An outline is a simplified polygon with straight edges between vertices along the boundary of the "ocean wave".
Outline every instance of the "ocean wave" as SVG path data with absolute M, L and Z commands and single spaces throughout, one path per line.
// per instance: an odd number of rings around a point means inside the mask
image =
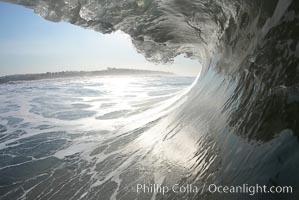
M 152 62 L 171 62 L 178 54 L 184 54 L 189 58 L 198 60 L 202 68 L 201 73 L 192 87 L 171 105 L 174 109 L 168 109 L 166 118 L 154 124 L 152 129 L 141 136 L 132 145 L 130 154 L 139 156 L 137 146 L 145 149 L 149 158 L 143 167 L 152 181 L 161 182 L 156 176 L 163 177 L 163 184 L 171 184 L 174 180 L 181 183 L 217 183 L 225 185 L 239 185 L 243 184 L 288 185 L 298 186 L 299 174 L 297 169 L 299 150 L 297 141 L 299 132 L 299 90 L 299 24 L 299 2 L 294 0 L 265 1 L 233 0 L 130 0 L 126 1 L 112 0 L 108 1 L 86 0 L 38 0 L 34 1 L 24 0 L 8 0 L 10 2 L 26 6 L 50 21 L 65 21 L 85 28 L 89 28 L 104 33 L 109 33 L 119 30 L 131 36 L 132 41 L 138 51 Z M 107 186 L 118 189 L 117 198 L 129 198 L 132 193 L 126 192 L 120 180 L 130 185 L 144 179 L 146 175 L 137 174 L 142 172 L 135 164 L 128 170 L 127 165 L 134 156 L 127 158 L 119 155 L 109 159 L 115 161 L 113 167 L 119 165 L 123 166 L 113 177 L 103 175 L 103 179 L 93 186 L 101 190 Z M 202 198 L 200 194 L 175 196 L 171 194 L 165 197 L 155 196 L 155 198 L 174 199 L 191 199 Z M 220 196 L 205 194 L 204 199 L 216 199 Z M 176 172 L 175 177 L 170 178 L 169 171 Z M 228 200 L 241 196 L 227 196 Z M 150 161 L 155 162 L 162 161 L 153 166 Z M 241 195 L 243 200 L 251 196 Z M 137 195 L 138 198 L 149 198 L 145 196 Z M 280 196 L 269 195 L 273 198 L 280 198 Z M 113 191 L 110 198 L 116 198 Z M 125 172 L 120 179 L 120 171 Z M 290 199 L 294 196 L 283 196 Z M 96 198 L 96 194 L 89 199 Z M 259 198 L 266 197 L 259 194 Z M 87 198 L 84 194 L 81 199 Z M 99 167 L 105 169 L 105 165 Z

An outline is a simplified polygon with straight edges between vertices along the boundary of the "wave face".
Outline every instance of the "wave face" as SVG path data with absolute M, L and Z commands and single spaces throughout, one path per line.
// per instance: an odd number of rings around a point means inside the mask
M 297 169 L 299 165 L 299 148 L 298 143 L 299 121 L 299 2 L 294 0 L 282 0 L 278 1 L 268 0 L 261 1 L 249 0 L 168 0 L 129 0 L 125 1 L 113 0 L 108 1 L 92 0 L 49 0 L 8 0 L 10 2 L 26 6 L 48 20 L 55 21 L 64 21 L 104 33 L 120 30 L 130 35 L 138 51 L 152 62 L 171 62 L 174 57 L 182 53 L 188 57 L 199 60 L 203 68 L 202 73 L 190 90 L 179 98 L 177 105 L 160 121 L 154 124 L 149 135 L 143 135 L 147 152 L 143 156 L 149 159 L 143 170 L 136 163 L 120 177 L 124 182 L 116 187 L 119 192 L 112 198 L 123 199 L 144 199 L 150 197 L 124 191 L 128 184 L 142 181 L 170 184 L 176 182 L 182 184 L 190 183 L 194 184 L 213 183 L 224 185 L 260 184 L 267 185 L 291 185 L 298 188 L 299 173 Z M 169 194 L 165 196 L 154 196 L 158 199 L 220 199 L 219 194 Z M 257 194 L 255 198 L 288 199 L 298 195 L 298 191 L 292 195 L 268 195 Z M 246 194 L 220 196 L 225 199 L 245 199 L 251 197 Z M 108 183 L 114 188 L 115 177 L 103 186 L 95 186 L 104 191 Z M 176 175 L 170 175 L 168 170 L 174 173 Z M 153 158 L 155 165 L 151 163 Z

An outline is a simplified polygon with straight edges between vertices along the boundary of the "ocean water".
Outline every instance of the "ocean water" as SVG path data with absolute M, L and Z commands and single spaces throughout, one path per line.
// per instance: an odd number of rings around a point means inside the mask
M 123 105 L 117 109 L 102 113 L 98 112 L 91 120 L 84 120 L 95 114 L 91 108 L 84 108 L 86 103 L 72 102 L 61 105 L 56 95 L 26 103 L 14 104 L 27 98 L 22 96 L 15 100 L 14 92 L 2 109 L 3 115 L 9 110 L 18 110 L 21 105 L 26 111 L 30 106 L 31 112 L 20 111 L 27 117 L 10 117 L 7 122 L 13 126 L 21 123 L 26 128 L 26 122 L 19 122 L 24 118 L 39 121 L 33 117 L 32 113 L 59 124 L 60 120 L 64 120 L 63 125 L 73 127 L 75 122 L 80 122 L 80 117 L 86 117 L 81 123 L 86 131 L 93 130 L 96 124 L 109 131 L 121 130 L 114 132 L 118 141 L 107 138 L 105 145 L 97 145 L 97 141 L 90 132 L 79 140 L 74 139 L 81 134 L 74 130 L 72 137 L 62 131 L 54 134 L 44 135 L 45 139 L 30 140 L 33 144 L 47 140 L 55 143 L 57 137 L 62 138 L 59 142 L 70 148 L 63 150 L 60 145 L 55 146 L 59 151 L 42 148 L 48 155 L 55 151 L 55 156 L 43 161 L 47 164 L 31 165 L 26 169 L 16 171 L 9 168 L 2 168 L 1 181 L 15 182 L 14 186 L 1 187 L 0 191 L 13 191 L 20 179 L 11 176 L 24 177 L 35 182 L 41 179 L 48 179 L 44 183 L 34 187 L 31 182 L 11 194 L 28 197 L 28 199 L 146 199 L 202 199 L 207 200 L 230 199 L 299 199 L 299 147 L 298 143 L 299 129 L 299 0 L 178 0 L 129 0 L 125 1 L 113 0 L 68 0 L 54 1 L 3 0 L 27 7 L 47 20 L 55 22 L 63 21 L 103 33 L 121 31 L 129 35 L 138 52 L 144 55 L 149 61 L 162 63 L 171 61 L 178 55 L 182 54 L 189 58 L 197 60 L 202 68 L 201 73 L 193 84 L 183 92 L 170 98 L 161 97 L 164 103 L 147 110 L 147 101 L 134 109 L 139 113 L 133 115 L 129 108 Z M 196 193 L 168 194 L 137 193 L 131 189 L 138 183 L 171 185 L 176 183 L 180 185 L 191 184 L 200 186 L 214 184 L 225 186 L 242 185 L 293 186 L 293 194 L 256 194 L 252 196 L 247 193 L 237 194 L 225 194 L 204 192 Z M 27 135 L 22 130 L 15 130 L 8 142 L 2 142 L 1 148 L 12 149 L 25 139 Z M 20 152 L 33 156 L 31 148 L 40 148 L 40 145 L 25 145 Z M 158 83 L 157 88 L 164 89 L 162 94 L 159 90 L 149 92 L 148 96 L 165 95 L 168 91 Z M 92 146 L 94 141 L 97 151 L 75 154 L 80 149 Z M 31 176 L 38 167 L 53 173 L 37 176 Z M 77 96 L 66 97 L 64 92 L 62 98 L 66 103 Z M 58 160 L 69 155 L 63 163 L 66 167 L 60 167 Z M 99 155 L 120 151 L 106 158 Z M 72 92 L 82 94 L 83 90 L 75 88 Z M 4 125 L 0 130 L 3 132 L 10 129 Z M 83 138 L 90 139 L 90 144 L 86 145 Z M 129 118 L 116 119 L 120 114 Z M 39 124 L 44 131 L 49 127 Z M 60 106 L 64 113 L 54 109 Z M 122 96 L 119 101 L 131 98 Z M 14 157 L 13 163 L 22 158 Z M 8 160 L 10 153 L 4 152 Z M 45 95 L 44 89 L 38 93 Z M 71 145 L 75 140 L 79 145 Z M 26 91 L 23 87 L 18 93 Z M 49 108 L 43 111 L 46 104 Z M 15 140 L 24 136 L 23 140 Z M 93 92 L 84 90 L 87 94 Z M 96 96 L 104 95 L 99 92 Z M 55 94 L 55 87 L 51 91 Z M 48 188 L 41 193 L 44 187 Z
M 124 184 L 134 184 L 126 175 L 139 173 L 146 168 L 147 164 L 138 161 L 155 162 L 146 159 L 149 148 L 153 148 L 156 136 L 146 132 L 168 114 L 178 102 L 181 96 L 185 94 L 194 80 L 192 77 L 158 76 L 146 77 L 138 76 L 132 77 L 123 76 L 119 77 L 92 77 L 21 82 L 16 82 L 0 85 L 0 181 L 0 199 L 90 199 L 107 199 L 118 196 Z M 130 171 L 137 167 L 136 171 Z M 137 179 L 142 177 L 130 177 Z

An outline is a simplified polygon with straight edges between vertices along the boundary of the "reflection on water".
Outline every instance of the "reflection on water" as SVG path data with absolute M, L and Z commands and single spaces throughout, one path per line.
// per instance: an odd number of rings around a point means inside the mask
M 105 78 L 88 78 L 26 82 L 20 82 L 16 84 L 0 85 L 1 94 L 0 145 L 0 174 L 1 178 L 0 199 L 98 199 L 117 198 L 121 196 L 144 198 L 149 194 L 138 194 L 131 189 L 138 183 L 156 181 L 162 182 L 174 170 L 184 170 L 196 149 L 195 142 L 190 139 L 181 137 L 181 143 L 171 144 L 169 149 L 163 143 L 173 136 L 160 134 L 168 125 L 166 116 L 187 100 L 183 97 L 194 79 L 186 77 L 107 77 Z M 158 170 L 161 166 L 169 166 L 163 169 Z

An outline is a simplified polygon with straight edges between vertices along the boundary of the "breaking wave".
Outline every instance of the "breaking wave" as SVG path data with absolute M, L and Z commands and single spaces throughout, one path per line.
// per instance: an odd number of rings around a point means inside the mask
M 125 160 L 123 156 L 109 158 L 117 165 L 121 165 L 116 176 L 110 177 L 103 174 L 101 180 L 93 183 L 90 193 L 97 191 L 94 196 L 81 195 L 81 199 L 93 199 L 102 192 L 112 199 L 148 199 L 152 198 L 165 199 L 217 199 L 219 194 L 173 194 L 148 196 L 127 191 L 126 188 L 131 187 L 139 181 L 146 181 L 150 183 L 162 183 L 166 185 L 171 183 L 192 184 L 214 183 L 222 185 L 262 184 L 267 185 L 291 185 L 298 188 L 299 147 L 298 143 L 299 125 L 299 11 L 299 2 L 295 0 L 265 1 L 239 0 L 129 0 L 125 1 L 113 0 L 106 1 L 98 0 L 10 0 L 10 2 L 26 6 L 50 21 L 65 21 L 85 28 L 89 28 L 104 33 L 109 33 L 119 30 L 130 35 L 137 50 L 152 62 L 171 62 L 176 56 L 183 54 L 187 57 L 198 60 L 202 68 L 201 73 L 191 88 L 172 103 L 172 109 L 167 109 L 167 115 L 149 122 L 134 128 L 137 139 L 130 147 L 130 156 Z M 237 196 L 227 194 L 224 199 L 245 199 L 251 197 L 244 194 Z M 260 193 L 257 198 L 281 199 L 281 196 L 264 196 Z M 139 143 L 139 149 L 145 149 L 145 153 L 140 155 L 137 149 Z M 141 168 L 138 163 L 141 159 L 145 163 Z M 108 168 L 103 161 L 102 168 Z M 282 196 L 290 199 L 295 196 Z M 139 131 L 146 132 L 140 136 Z M 122 165 L 130 162 L 130 166 Z

